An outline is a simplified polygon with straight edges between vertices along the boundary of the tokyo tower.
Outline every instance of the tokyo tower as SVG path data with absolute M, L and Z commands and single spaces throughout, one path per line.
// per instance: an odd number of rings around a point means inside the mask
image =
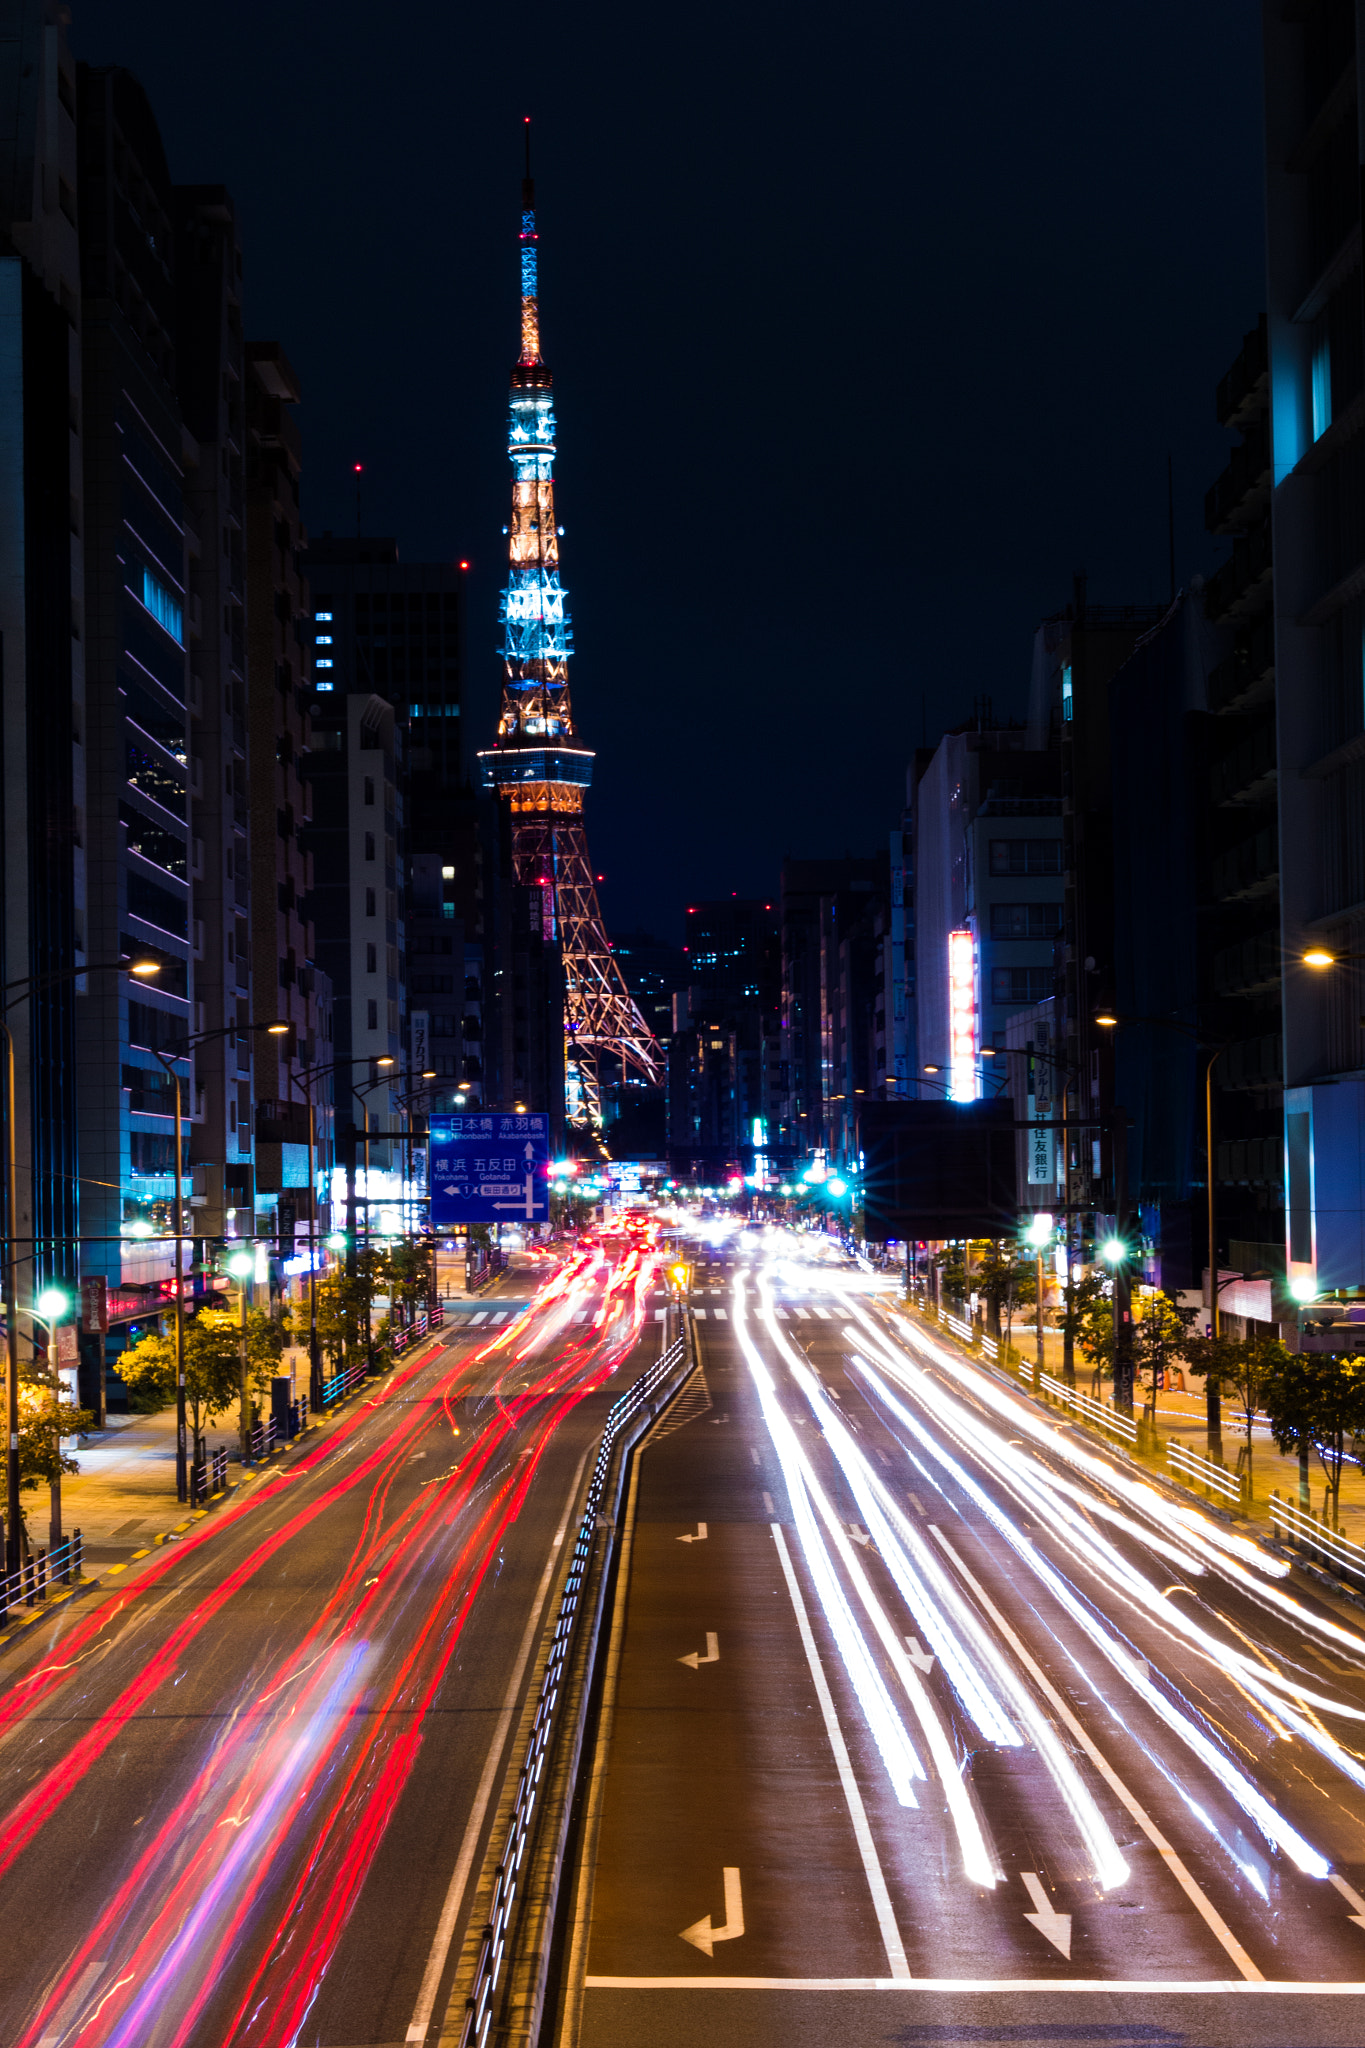
M 570 1123 L 601 1138 L 605 1068 L 655 1084 L 661 1080 L 662 1052 L 627 989 L 606 934 L 596 893 L 583 815 L 594 755 L 579 744 L 571 708 L 568 672 L 572 633 L 560 571 L 553 477 L 555 425 L 551 374 L 540 353 L 534 183 L 529 176 L 529 123 L 521 224 L 521 352 L 511 374 L 509 438 L 512 490 L 508 580 L 502 599 L 504 683 L 496 746 L 480 754 L 484 781 L 510 808 L 516 882 L 543 890 L 545 935 L 560 937 L 565 975 L 567 1110 Z

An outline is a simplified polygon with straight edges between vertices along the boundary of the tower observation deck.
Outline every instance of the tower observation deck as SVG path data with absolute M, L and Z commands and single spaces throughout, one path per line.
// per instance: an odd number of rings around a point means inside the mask
M 570 1123 L 601 1136 L 603 1083 L 612 1073 L 656 1084 L 661 1079 L 662 1053 L 626 986 L 603 925 L 586 838 L 583 801 L 592 776 L 593 754 L 579 743 L 571 707 L 568 668 L 573 636 L 560 571 L 554 488 L 555 425 L 551 374 L 540 354 L 534 186 L 527 165 L 521 220 L 521 351 L 511 375 L 509 438 L 512 490 L 508 581 L 502 597 L 504 684 L 496 744 L 479 755 L 484 781 L 509 806 L 516 881 L 543 890 L 545 928 L 560 939 L 565 974 L 567 1109 Z

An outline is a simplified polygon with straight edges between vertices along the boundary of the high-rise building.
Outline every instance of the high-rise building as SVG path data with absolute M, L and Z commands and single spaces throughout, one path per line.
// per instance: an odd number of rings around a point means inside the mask
M 187 1108 L 192 1098 L 189 1158 L 195 1181 L 197 1230 L 204 1236 L 256 1235 L 254 1130 L 255 992 L 252 985 L 250 820 L 248 786 L 243 361 L 240 236 L 231 198 L 220 186 L 172 188 L 173 275 L 176 289 L 176 387 L 183 425 L 188 580 L 190 845 L 193 903 L 195 1030 L 202 1039 L 185 1065 Z M 268 1009 L 274 1004 L 269 980 L 263 995 Z
M 138 1236 L 168 1229 L 176 1177 L 189 1163 L 174 1158 L 173 1087 L 154 1050 L 187 1038 L 196 1024 L 188 803 L 190 661 L 186 479 L 197 451 L 187 446 L 176 386 L 176 306 L 172 230 L 176 201 L 154 117 L 140 85 L 124 70 L 78 70 L 78 138 L 85 525 L 84 636 L 86 683 L 86 949 L 94 963 L 140 954 L 161 962 L 154 984 L 131 992 L 121 976 L 93 975 L 78 1012 L 82 1268 L 154 1300 L 173 1269 L 170 1245 Z
M 775 1149 L 784 1157 L 797 1160 L 819 1153 L 842 1158 L 850 1141 L 857 1101 L 874 1086 L 879 927 L 890 918 L 889 860 L 885 854 L 828 861 L 783 861 L 780 903 L 781 1001 Z
M 1249 874 L 1258 867 L 1268 885 L 1278 868 L 1287 1267 L 1291 1289 L 1304 1298 L 1365 1288 L 1365 1044 L 1361 1022 L 1365 1007 L 1365 690 L 1365 439 L 1358 430 L 1365 362 L 1361 277 L 1362 190 L 1358 108 L 1365 96 L 1356 8 L 1347 0 L 1319 0 L 1293 9 L 1269 0 L 1263 6 L 1271 529 L 1251 525 L 1233 549 L 1273 590 L 1275 744 L 1279 834 L 1254 833 L 1238 850 Z M 1303 962 L 1310 950 L 1336 962 L 1317 971 Z
M 524 182 L 521 224 L 521 350 L 511 380 L 509 455 L 513 471 L 508 584 L 504 594 L 504 690 L 495 747 L 481 755 L 486 786 L 497 791 L 512 820 L 511 845 L 516 882 L 544 893 L 546 922 L 562 951 L 566 996 L 565 1027 L 570 1119 L 583 1131 L 602 1132 L 602 1085 L 610 1080 L 656 1086 L 661 1077 L 658 1048 L 631 997 L 605 933 L 587 846 L 583 809 L 594 757 L 579 741 L 571 707 L 568 672 L 572 634 L 560 571 L 554 492 L 555 427 L 551 373 L 541 357 L 534 188 L 529 174 Z
M 302 561 L 305 537 L 300 514 L 301 439 L 292 408 L 301 400 L 297 376 L 278 342 L 256 342 L 244 351 L 245 499 L 248 755 L 251 820 L 252 972 L 261 1022 L 287 1022 L 288 1035 L 256 1034 L 256 1218 L 275 1242 L 285 1265 L 312 1254 L 331 1220 L 327 1202 L 332 1167 L 335 1077 L 325 1071 L 333 1053 L 330 979 L 317 962 L 315 932 L 307 910 L 313 879 L 305 838 L 312 816 L 309 649 L 314 631 Z
M 395 1059 L 396 1089 L 378 1089 L 371 1100 L 372 1121 L 382 1127 L 411 1081 L 433 1076 L 422 1105 L 448 1108 L 484 1100 L 482 895 L 483 863 L 478 807 L 464 780 L 462 761 L 464 567 L 458 563 L 404 563 L 392 537 L 347 539 L 325 534 L 307 550 L 312 615 L 305 632 L 312 675 L 313 778 L 329 791 L 326 821 L 320 805 L 311 834 L 319 958 L 333 982 L 337 1058 L 353 1061 L 357 1081 L 364 1062 L 386 1055 Z M 346 751 L 362 738 L 365 723 L 388 734 L 378 772 Z M 383 873 L 365 853 L 371 839 L 378 846 L 373 805 L 386 776 Z M 343 1077 L 338 1086 L 338 1119 L 345 1127 L 354 1099 Z M 354 786 L 344 814 L 336 808 L 345 763 Z M 349 711 L 368 705 L 358 724 Z
M 80 259 L 77 234 L 77 82 L 65 37 L 66 11 L 48 0 L 14 0 L 6 10 L 0 146 L 0 430 L 9 515 L 0 529 L 0 630 L 5 770 L 0 795 L 4 866 L 0 961 L 16 1060 L 18 1214 L 7 1223 L 19 1241 L 21 1298 L 50 1278 L 75 1279 L 77 1227 L 101 1228 L 80 1210 L 81 1173 L 101 1174 L 81 1148 L 77 1076 L 78 1016 L 96 1002 L 106 1020 L 119 1018 L 139 987 L 112 972 L 43 986 L 41 978 L 120 956 L 90 950 L 108 940 L 101 926 L 91 931 L 87 893 L 88 819 L 85 780 L 91 745 L 86 689 L 87 615 L 83 592 L 86 537 Z M 32 979 L 39 984 L 25 1003 L 19 985 Z

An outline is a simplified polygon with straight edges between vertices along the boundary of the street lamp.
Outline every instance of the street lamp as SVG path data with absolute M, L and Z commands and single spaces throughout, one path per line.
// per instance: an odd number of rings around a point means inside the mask
M 47 1334 L 49 1372 L 56 1380 L 56 1324 L 65 1317 L 72 1305 L 69 1296 L 58 1287 L 47 1287 L 38 1297 L 33 1309 L 26 1311 L 32 1321 L 42 1324 Z M 50 1485 L 49 1553 L 54 1556 L 62 1540 L 61 1513 L 61 1435 L 59 1421 L 54 1428 L 55 1475 Z M 60 1381 L 57 1379 L 57 1400 L 60 1401 Z
M 161 962 L 149 958 L 125 959 L 92 964 L 47 975 L 20 977 L 4 985 L 2 993 L 7 998 L 0 1013 L 0 1032 L 3 1036 L 5 1069 L 6 1159 L 6 1223 L 3 1284 L 6 1309 L 7 1420 L 6 1573 L 11 1576 L 19 1570 L 21 1524 L 18 1385 L 17 1276 L 18 1165 L 17 1154 L 16 1069 L 13 1035 L 7 1020 L 8 1011 L 53 987 L 89 974 L 124 971 L 147 980 L 161 971 Z
M 248 1335 L 247 1330 L 248 1288 L 255 1269 L 255 1253 L 242 1250 L 232 1254 L 227 1261 L 228 1271 L 238 1281 L 240 1296 L 240 1415 L 241 1457 L 244 1468 L 249 1461 L 250 1445 L 250 1427 L 248 1401 Z

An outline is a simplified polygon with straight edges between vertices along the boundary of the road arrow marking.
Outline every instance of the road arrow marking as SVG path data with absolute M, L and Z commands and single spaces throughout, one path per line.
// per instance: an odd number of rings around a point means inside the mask
M 1065 1958 L 1070 1959 L 1072 1915 L 1056 1912 L 1038 1875 L 1033 1872 L 1021 1872 L 1021 1878 L 1037 1910 L 1024 1915 Z
M 691 1544 L 697 1541 L 707 1540 L 708 1534 L 708 1528 L 705 1522 L 699 1520 L 695 1535 L 690 1533 L 681 1536 L 675 1540 Z
M 738 1867 L 724 1867 L 723 1878 L 726 1920 L 722 1926 L 714 1928 L 709 1914 L 681 1933 L 680 1938 L 712 1957 L 714 1943 L 740 1938 L 745 1933 L 740 1876 Z
M 869 1546 L 871 1539 L 868 1533 L 856 1523 L 849 1523 L 852 1540 L 864 1547 Z
M 934 1656 L 924 1651 L 917 1636 L 907 1635 L 905 1639 L 912 1663 L 923 1674 L 927 1676 L 932 1672 L 936 1660 Z
M 706 1654 L 691 1653 L 677 1660 L 696 1671 L 701 1664 L 709 1664 L 719 1661 L 718 1635 L 713 1632 L 707 1632 L 706 1640 L 707 1644 Z
M 1330 1872 L 1329 1881 L 1356 1910 L 1347 1917 L 1356 1925 L 1365 1930 L 1365 1899 L 1343 1878 L 1337 1872 Z

